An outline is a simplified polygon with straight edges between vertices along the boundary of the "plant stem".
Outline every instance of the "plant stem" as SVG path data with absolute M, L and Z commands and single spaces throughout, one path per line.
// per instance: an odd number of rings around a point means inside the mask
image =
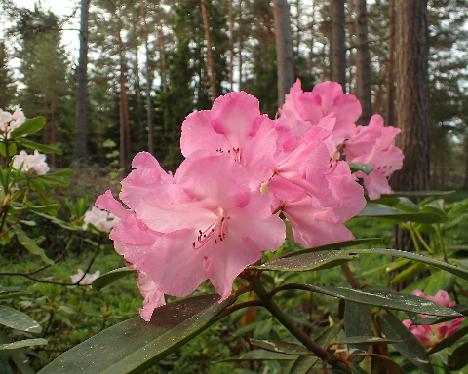
M 351 373 L 351 370 L 347 362 L 338 358 L 331 353 L 324 349 L 309 337 L 305 332 L 298 328 L 290 318 L 272 301 L 270 296 L 261 283 L 259 279 L 254 279 L 253 284 L 254 290 L 260 300 L 265 308 L 278 320 L 308 349 L 324 361 L 330 363 L 332 367 L 333 367 L 346 373 Z

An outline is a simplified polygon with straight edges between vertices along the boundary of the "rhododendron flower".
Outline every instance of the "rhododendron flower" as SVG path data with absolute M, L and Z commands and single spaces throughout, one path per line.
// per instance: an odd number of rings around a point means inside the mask
M 259 192 L 250 190 L 250 180 L 247 171 L 228 154 L 208 155 L 204 151 L 183 161 L 174 176 L 161 172 L 156 161 L 148 154 L 139 155 L 133 166 L 137 166 L 131 179 L 123 182 L 122 195 L 130 209 L 125 209 L 114 200 L 109 192 L 99 198 L 96 204 L 101 208 L 109 210 L 122 219 L 110 233 L 117 249 L 137 271 L 142 272 L 153 282 L 157 301 L 161 293 L 182 296 L 189 294 L 203 281 L 209 279 L 223 300 L 230 295 L 234 279 L 249 265 L 260 259 L 263 250 L 276 250 L 285 240 L 285 226 L 280 218 L 271 214 L 270 200 Z M 137 181 L 144 173 L 150 179 Z M 149 315 L 145 309 L 145 319 Z
M 10 138 L 10 133 L 14 130 L 22 125 L 25 121 L 25 117 L 20 107 L 18 105 L 12 114 L 8 112 L 4 111 L 0 108 L 0 139 Z
M 87 230 L 90 224 L 97 228 L 100 231 L 105 232 L 109 232 L 119 219 L 112 214 L 93 206 L 93 207 L 86 212 L 84 216 L 82 229 Z
M 77 283 L 81 285 L 91 285 L 100 275 L 100 271 L 96 271 L 95 273 L 85 273 L 82 269 L 78 269 L 77 273 L 74 274 L 70 276 L 71 282 L 73 283 Z
M 50 169 L 46 161 L 46 155 L 40 154 L 36 149 L 33 154 L 29 155 L 24 151 L 20 151 L 19 155 L 14 156 L 12 166 L 15 169 L 23 171 L 30 174 L 39 175 L 43 175 L 47 173 Z
M 402 321 L 403 323 L 411 332 L 426 348 L 430 348 L 436 345 L 443 340 L 457 331 L 464 318 L 456 318 L 449 321 L 431 325 L 421 325 L 413 324 L 411 320 L 407 319 Z M 452 307 L 456 305 L 455 302 L 451 301 L 448 294 L 445 290 L 439 290 L 434 296 L 427 296 L 419 290 L 415 290 L 413 293 L 414 295 L 428 299 L 436 303 L 446 307 Z
M 379 198 L 381 194 L 388 194 L 392 192 L 388 180 L 394 171 L 402 168 L 404 156 L 401 150 L 395 146 L 395 137 L 399 134 L 401 130 L 395 127 L 389 126 L 384 127 L 384 122 L 382 117 L 378 115 L 373 115 L 368 126 L 357 126 L 355 133 L 345 144 L 344 151 L 348 162 L 362 163 L 372 165 L 372 170 L 369 175 L 361 171 L 356 172 L 356 176 L 362 178 L 370 199 L 374 200 Z
M 362 109 L 358 99 L 354 95 L 344 94 L 340 84 L 333 82 L 325 82 L 317 84 L 311 92 L 304 92 L 301 87 L 301 83 L 299 78 L 292 87 L 290 92 L 286 97 L 285 103 L 279 110 L 280 115 L 277 121 L 283 126 L 287 126 L 298 139 L 312 126 L 318 126 L 321 120 L 332 113 L 335 118 L 334 122 L 321 123 L 332 133 L 333 142 L 336 147 L 352 135 L 355 127 L 355 123 L 361 115 Z

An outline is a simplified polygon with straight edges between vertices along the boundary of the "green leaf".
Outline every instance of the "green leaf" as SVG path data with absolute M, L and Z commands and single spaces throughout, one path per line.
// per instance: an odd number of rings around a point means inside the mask
M 46 121 L 45 117 L 39 116 L 40 117 L 36 117 L 28 119 L 19 127 L 10 133 L 12 137 L 18 137 L 35 133 L 41 130 L 44 126 L 46 122 Z
M 318 270 L 339 265 L 354 259 L 355 255 L 347 251 L 333 250 L 319 250 L 288 257 L 279 258 L 253 268 L 261 270 L 276 271 L 291 271 L 298 272 L 303 271 Z
M 413 323 L 416 324 L 435 324 L 447 321 L 452 319 L 452 317 L 425 317 L 423 318 L 419 318 L 414 320 Z M 452 307 L 450 308 L 464 316 L 468 316 L 468 304 L 459 304 Z
M 341 339 L 336 343 L 339 344 L 357 345 L 364 344 L 370 344 L 387 343 L 391 343 L 400 342 L 397 340 L 390 339 L 374 336 L 353 336 L 349 337 L 346 337 Z
M 441 341 L 429 350 L 428 354 L 433 354 L 438 352 L 448 347 L 452 346 L 455 342 L 464 337 L 468 334 L 468 325 L 466 325 L 458 330 L 454 333 L 443 340 Z
M 134 270 L 127 267 L 122 267 L 124 268 L 115 269 L 111 271 L 104 274 L 95 280 L 92 285 L 93 289 L 97 289 L 98 290 L 117 280 L 134 273 L 135 272 Z
M 291 251 L 285 254 L 280 257 L 281 258 L 289 257 L 299 255 L 305 253 L 314 252 L 327 249 L 340 249 L 345 248 L 351 246 L 367 243 L 383 242 L 381 238 L 365 238 L 361 239 L 356 239 L 348 241 L 327 244 L 316 247 L 313 247 L 297 251 Z
M 367 336 L 372 336 L 371 325 L 372 322 L 371 317 L 371 311 L 369 306 L 367 305 L 346 301 L 345 304 L 344 321 L 345 333 L 347 338 L 360 337 L 364 335 Z M 368 344 L 357 344 L 352 347 L 360 350 L 367 351 L 368 349 Z
M 53 265 L 54 261 L 47 257 L 44 250 L 40 247 L 37 244 L 34 240 L 27 236 L 27 235 L 20 227 L 15 225 L 14 230 L 20 244 L 24 246 L 31 254 L 39 256 L 46 264 Z
M 361 171 L 365 173 L 366 174 L 370 174 L 372 170 L 373 169 L 371 165 L 363 163 L 354 163 L 352 162 L 348 164 L 351 170 L 351 172 Z
M 372 204 L 368 204 L 364 209 L 358 216 L 361 217 L 372 217 L 384 219 L 388 219 L 394 221 L 401 222 L 405 222 L 409 221 L 421 223 L 438 223 L 442 221 L 442 217 L 438 214 L 427 212 L 407 212 L 391 207 L 383 205 Z
M 34 346 L 45 345 L 48 343 L 46 339 L 40 338 L 36 338 L 34 339 L 26 339 L 10 343 L 2 344 L 0 344 L 0 351 L 5 350 L 15 350 Z
M 407 197 L 434 197 L 447 196 L 456 192 L 455 190 L 447 191 L 427 190 L 423 190 L 425 191 L 397 191 L 392 194 L 388 195 L 382 195 L 384 196 L 388 196 Z
M 19 311 L 8 306 L 0 305 L 0 324 L 19 330 L 27 332 L 36 333 L 41 333 L 42 329 L 39 323 L 25 314 Z
M 461 315 L 453 310 L 437 304 L 429 300 L 412 295 L 402 294 L 390 289 L 377 287 L 368 288 L 361 290 L 342 287 L 320 286 L 308 284 L 291 284 L 287 289 L 298 289 L 316 292 L 358 303 L 415 313 L 446 317 L 460 317 Z
M 383 316 L 378 318 L 378 324 L 383 334 L 389 339 L 399 341 L 396 343 L 392 343 L 393 347 L 416 366 L 430 373 L 434 373 L 428 356 L 424 348 L 414 335 L 403 325 L 401 321 L 391 313 L 387 312 Z
M 95 373 L 108 374 L 141 373 L 146 368 L 150 366 L 188 341 L 212 324 L 216 319 L 217 315 L 234 301 L 232 297 L 219 304 L 217 295 L 203 295 L 189 298 L 165 305 L 155 310 L 150 324 L 137 317 L 124 321 L 102 331 L 98 334 L 66 352 L 38 372 L 42 374 L 65 374 L 84 373 L 91 374 Z
M 468 342 L 465 343 L 457 347 L 448 358 L 448 363 L 450 370 L 456 370 L 461 369 L 466 365 L 468 364 Z
M 35 150 L 38 150 L 39 152 L 48 154 L 53 153 L 59 155 L 61 155 L 61 151 L 56 147 L 54 146 L 41 144 L 24 138 L 20 138 L 16 140 L 18 143 L 27 148 Z
M 267 360 L 271 361 L 272 360 L 287 361 L 296 360 L 297 355 L 292 355 L 273 352 L 266 351 L 259 349 L 257 350 L 253 350 L 239 355 L 235 357 L 230 357 L 217 361 L 219 362 L 242 361 L 260 361 Z
M 400 257 L 423 263 L 444 270 L 453 274 L 465 280 L 468 280 L 468 270 L 464 268 L 458 267 L 455 266 L 442 261 L 436 260 L 430 257 L 426 256 L 419 255 L 412 252 L 403 251 L 394 249 L 378 248 L 374 248 L 370 249 L 358 249 L 348 250 L 352 253 L 361 254 L 382 254 L 384 255 Z
M 300 354 L 304 355 L 310 353 L 303 346 L 296 344 L 287 342 L 250 339 L 251 344 L 256 347 L 265 350 L 272 352 L 287 354 L 292 355 L 296 355 Z

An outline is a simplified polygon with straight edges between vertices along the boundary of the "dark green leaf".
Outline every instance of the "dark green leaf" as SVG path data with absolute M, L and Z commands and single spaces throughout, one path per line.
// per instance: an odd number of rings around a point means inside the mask
M 265 264 L 255 267 L 257 269 L 275 271 L 305 271 L 316 270 L 333 267 L 351 260 L 355 257 L 351 252 L 335 250 L 317 250 L 317 251 L 286 257 L 275 259 Z
M 127 267 L 123 267 L 123 268 L 116 269 L 106 273 L 101 276 L 94 281 L 92 285 L 94 289 L 98 289 L 98 290 L 111 283 L 114 282 L 119 279 L 134 273 L 134 270 Z
M 403 368 L 390 358 L 386 356 L 378 354 L 360 353 L 355 353 L 354 356 L 362 356 L 366 357 L 371 356 L 372 358 L 372 373 L 382 373 L 401 374 L 405 374 Z
M 452 346 L 455 342 L 464 337 L 468 334 L 468 325 L 466 325 L 458 330 L 454 333 L 443 340 L 429 350 L 428 354 L 433 354 L 438 352 L 448 347 Z
M 36 333 L 41 333 L 42 329 L 39 323 L 25 314 L 19 311 L 8 306 L 0 305 L 0 324 L 19 330 L 27 332 Z
M 41 144 L 24 138 L 21 138 L 17 140 L 19 144 L 20 144 L 25 147 L 30 149 L 37 150 L 42 153 L 47 153 L 45 154 L 53 153 L 59 155 L 61 155 L 61 151 L 56 147 L 54 146 Z
M 468 270 L 464 268 L 455 266 L 442 261 L 437 260 L 430 257 L 426 256 L 419 255 L 412 252 L 403 251 L 394 249 L 378 248 L 373 248 L 371 249 L 355 249 L 349 250 L 349 252 L 359 254 L 382 254 L 384 255 L 401 257 L 426 264 L 446 271 L 451 273 L 465 280 L 468 280 Z
M 253 361 L 274 360 L 285 361 L 296 360 L 297 355 L 293 355 L 271 352 L 259 349 L 260 350 L 255 350 L 247 352 L 235 357 L 231 357 L 220 360 L 219 362 L 242 361 Z
M 408 197 L 432 197 L 447 196 L 456 192 L 457 191 L 451 190 L 453 191 L 443 191 L 429 190 L 426 190 L 422 191 L 396 191 L 395 193 L 388 195 L 382 195 L 385 196 L 389 196 Z
M 345 304 L 344 323 L 345 333 L 348 338 L 364 336 L 372 336 L 371 325 L 371 314 L 370 307 L 367 305 L 346 301 Z M 354 348 L 366 351 L 368 350 L 368 344 L 359 344 L 352 347 Z
M 450 369 L 452 370 L 456 370 L 461 369 L 466 365 L 468 364 L 468 342 L 465 343 L 457 347 L 451 354 L 448 359 L 448 364 Z
M 0 351 L 5 350 L 15 350 L 34 346 L 45 345 L 48 343 L 46 339 L 38 338 L 34 338 L 36 339 L 26 339 L 10 343 L 0 344 Z
M 453 319 L 453 317 L 425 317 L 423 318 L 419 318 L 414 320 L 413 323 L 416 324 L 434 324 L 444 322 Z M 452 309 L 464 316 L 468 316 L 468 305 L 466 304 L 459 304 L 452 307 L 450 308 Z
M 272 352 L 294 355 L 302 354 L 302 355 L 310 353 L 303 346 L 296 344 L 287 342 L 277 341 L 258 340 L 254 339 L 250 339 L 251 344 L 256 347 L 265 350 Z
M 41 374 L 71 374 L 75 373 L 102 374 L 139 373 L 179 347 L 205 329 L 215 321 L 218 314 L 234 301 L 232 298 L 218 304 L 218 297 L 213 295 L 194 296 L 156 309 L 150 324 L 137 317 L 121 322 L 103 331 L 61 355 L 40 371 Z
M 54 261 L 47 257 L 44 250 L 40 247 L 37 244 L 33 239 L 29 238 L 25 232 L 18 226 L 14 226 L 14 230 L 19 241 L 21 245 L 28 250 L 31 254 L 39 256 L 46 264 L 53 265 Z
M 17 137 L 32 134 L 37 132 L 41 130 L 44 126 L 46 122 L 46 121 L 45 117 L 39 116 L 41 117 L 36 117 L 28 119 L 19 127 L 10 133 L 12 137 Z
M 442 221 L 442 219 L 440 215 L 434 213 L 424 212 L 412 212 L 414 213 L 407 212 L 391 207 L 382 205 L 372 204 L 368 204 L 364 209 L 358 216 L 363 217 L 372 217 L 393 220 L 391 221 L 404 222 L 409 221 L 421 223 L 438 223 Z
M 316 357 L 308 355 L 302 355 L 304 356 L 299 356 L 294 362 L 289 373 L 290 374 L 305 374 L 309 373 L 310 369 L 317 363 L 319 359 Z
M 399 341 L 399 342 L 391 344 L 395 347 L 394 348 L 415 365 L 429 373 L 434 373 L 428 356 L 424 348 L 414 335 L 403 325 L 401 321 L 391 313 L 387 312 L 383 316 L 378 318 L 378 324 L 383 334 L 389 339 Z
M 453 310 L 437 304 L 429 300 L 412 295 L 402 294 L 390 289 L 377 287 L 368 288 L 361 290 L 342 287 L 320 286 L 308 284 L 291 284 L 289 290 L 294 288 L 311 291 L 325 294 L 331 296 L 358 303 L 405 311 L 415 313 L 438 316 L 443 316 L 460 317 L 461 315 Z
M 340 339 L 337 343 L 338 344 L 358 345 L 362 344 L 366 345 L 368 344 L 389 343 L 394 343 L 399 341 L 395 340 L 384 338 L 373 336 L 350 336 L 352 337 L 348 337 Z
M 371 165 L 362 163 L 354 163 L 352 162 L 348 164 L 350 168 L 353 173 L 357 171 L 361 171 L 365 173 L 366 174 L 370 174 L 372 170 L 373 169 Z

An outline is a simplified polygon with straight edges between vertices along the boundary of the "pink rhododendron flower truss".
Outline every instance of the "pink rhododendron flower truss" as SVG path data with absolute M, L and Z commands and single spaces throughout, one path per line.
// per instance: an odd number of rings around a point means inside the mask
M 381 194 L 386 194 L 393 193 L 387 181 L 394 171 L 402 168 L 404 156 L 401 150 L 394 144 L 396 136 L 400 133 L 400 129 L 390 126 L 385 127 L 384 122 L 382 117 L 378 115 L 373 115 L 368 126 L 357 126 L 355 133 L 345 144 L 344 151 L 347 161 L 351 162 L 368 164 L 372 166 L 372 170 L 369 175 L 361 171 L 356 172 L 356 176 L 363 179 L 366 189 L 371 200 L 378 199 Z
M 434 346 L 457 331 L 464 318 L 456 318 L 449 321 L 431 325 L 421 325 L 413 324 L 411 320 L 407 319 L 402 321 L 403 323 L 411 332 L 426 348 L 430 348 Z M 415 290 L 413 293 L 414 295 L 428 299 L 436 303 L 446 307 L 451 307 L 456 305 L 455 302 L 451 301 L 448 294 L 445 290 L 439 290 L 434 296 L 427 296 L 419 290 Z
M 146 301 L 140 315 L 147 320 L 152 308 L 161 304 L 160 294 L 184 296 L 192 292 L 203 281 L 210 280 L 223 300 L 230 295 L 234 279 L 249 265 L 260 259 L 263 251 L 277 249 L 285 241 L 285 225 L 279 217 L 271 214 L 271 203 L 268 197 L 255 190 L 251 191 L 249 176 L 246 170 L 229 155 L 209 155 L 204 151 L 182 162 L 175 175 L 148 172 L 156 163 L 137 164 L 133 173 L 131 188 L 127 178 L 123 183 L 122 193 L 126 198 L 128 210 L 114 199 L 109 191 L 97 199 L 97 207 L 108 210 L 120 219 L 110 234 L 116 249 L 137 271 L 145 274 L 144 286 L 140 286 Z M 137 181 L 138 172 L 147 173 L 152 180 Z M 145 157 L 149 162 L 151 156 L 144 154 L 136 157 Z M 127 192 L 133 196 L 129 200 Z M 137 190 L 141 192 L 139 199 Z

